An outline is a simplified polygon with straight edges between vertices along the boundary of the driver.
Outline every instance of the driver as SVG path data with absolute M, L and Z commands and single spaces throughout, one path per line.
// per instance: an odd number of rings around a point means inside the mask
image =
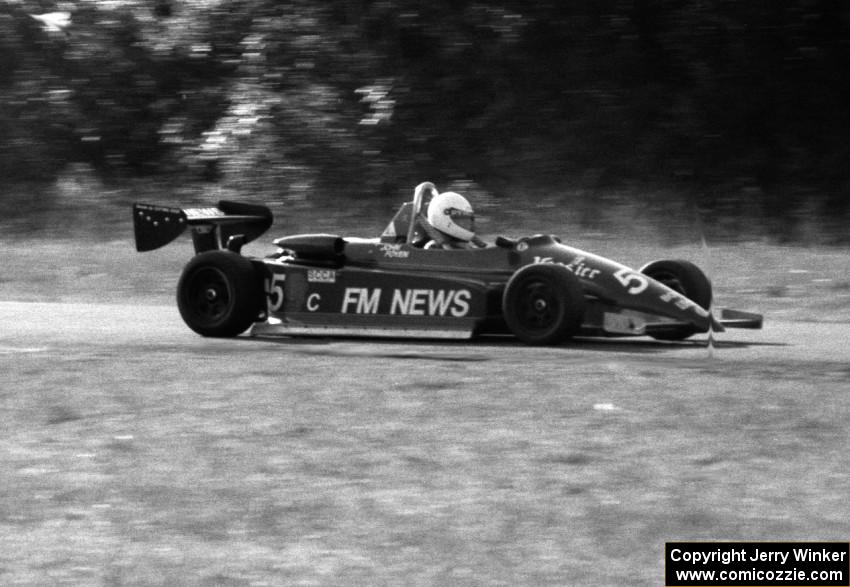
M 425 248 L 446 248 L 450 249 L 479 247 L 485 245 L 475 234 L 473 209 L 465 197 L 455 192 L 443 192 L 433 197 L 428 207 L 427 214 L 427 221 L 438 233 L 439 239 L 435 239 L 426 244 Z

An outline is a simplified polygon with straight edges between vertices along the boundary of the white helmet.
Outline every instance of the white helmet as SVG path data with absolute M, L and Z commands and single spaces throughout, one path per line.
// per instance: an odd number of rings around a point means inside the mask
M 466 198 L 456 192 L 443 192 L 433 197 L 428 207 L 427 220 L 434 228 L 447 235 L 463 241 L 470 241 L 474 236 L 474 219 L 473 210 Z

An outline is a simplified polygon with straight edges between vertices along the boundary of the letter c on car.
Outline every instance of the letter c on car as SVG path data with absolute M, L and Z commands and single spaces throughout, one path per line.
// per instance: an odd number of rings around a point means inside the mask
M 308 296 L 306 306 L 309 311 L 313 312 L 319 309 L 320 294 L 316 293 L 313 293 Z

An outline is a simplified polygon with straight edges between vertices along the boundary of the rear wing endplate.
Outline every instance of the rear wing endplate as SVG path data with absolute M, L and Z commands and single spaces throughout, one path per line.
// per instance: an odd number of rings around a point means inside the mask
M 238 252 L 244 244 L 257 238 L 271 226 L 273 219 L 272 211 L 266 206 L 221 200 L 216 207 L 182 209 L 139 203 L 133 204 L 133 218 L 136 249 L 141 252 L 157 249 L 171 242 L 184 232 L 187 227 L 191 227 L 193 241 L 196 253 L 211 250 L 226 249 Z

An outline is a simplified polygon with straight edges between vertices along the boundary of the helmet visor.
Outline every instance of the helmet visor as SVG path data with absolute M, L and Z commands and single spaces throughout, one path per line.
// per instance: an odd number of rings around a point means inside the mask
M 450 217 L 453 222 L 465 230 L 475 233 L 474 222 L 474 215 L 472 212 L 466 211 L 456 208 L 449 208 L 444 211 Z

